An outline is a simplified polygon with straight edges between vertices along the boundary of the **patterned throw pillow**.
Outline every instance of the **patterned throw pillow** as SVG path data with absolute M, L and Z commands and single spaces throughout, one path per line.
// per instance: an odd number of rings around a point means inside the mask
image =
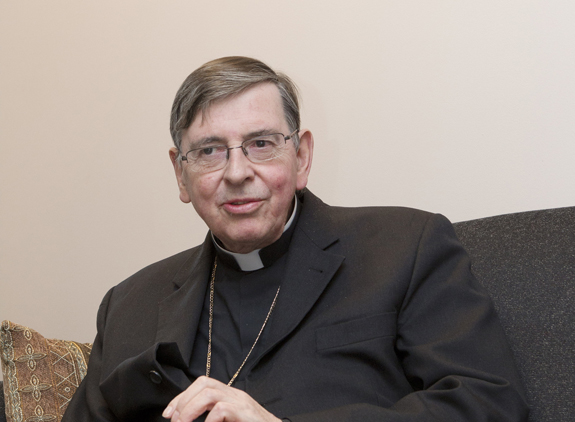
M 4 394 L 7 422 L 44 421 L 60 422 L 70 400 L 86 373 L 88 361 L 92 345 L 87 343 L 80 343 L 62 340 L 47 339 L 32 329 L 4 320 L 0 327 L 0 348 L 4 387 Z

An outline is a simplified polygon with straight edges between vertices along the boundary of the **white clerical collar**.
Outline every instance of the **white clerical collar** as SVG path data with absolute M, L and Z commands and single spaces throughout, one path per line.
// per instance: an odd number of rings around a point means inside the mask
M 261 249 L 257 249 L 246 254 L 236 253 L 227 250 L 221 246 L 212 233 L 212 238 L 213 242 L 220 252 L 224 253 L 234 258 L 238 265 L 242 271 L 254 271 L 265 267 L 259 253 Z M 285 225 L 282 233 L 289 229 L 295 218 L 298 205 L 297 197 L 294 197 L 294 206 L 290 218 Z

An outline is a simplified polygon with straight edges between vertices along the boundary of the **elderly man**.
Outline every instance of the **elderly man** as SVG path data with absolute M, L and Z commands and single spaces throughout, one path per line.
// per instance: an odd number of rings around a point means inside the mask
M 64 421 L 190 421 L 205 417 L 206 421 L 271 422 L 283 419 L 294 421 L 524 421 L 528 416 L 517 373 L 490 300 L 471 275 L 469 260 L 444 217 L 406 208 L 345 208 L 328 206 L 306 189 L 314 151 L 311 131 L 301 128 L 296 90 L 290 79 L 256 60 L 243 57 L 229 57 L 209 62 L 192 73 L 179 89 L 172 109 L 171 132 L 176 147 L 169 150 L 183 203 L 191 203 L 210 229 L 204 244 L 149 266 L 107 292 L 98 313 L 98 331 L 87 375 L 68 408 Z

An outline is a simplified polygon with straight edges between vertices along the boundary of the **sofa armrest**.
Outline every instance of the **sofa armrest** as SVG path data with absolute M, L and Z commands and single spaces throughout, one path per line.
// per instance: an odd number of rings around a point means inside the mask
M 3 378 L 3 389 L 2 402 L 4 419 L 0 421 L 50 420 L 60 422 L 70 400 L 86 373 L 92 344 L 46 338 L 33 329 L 4 320 L 0 326 L 0 350 Z

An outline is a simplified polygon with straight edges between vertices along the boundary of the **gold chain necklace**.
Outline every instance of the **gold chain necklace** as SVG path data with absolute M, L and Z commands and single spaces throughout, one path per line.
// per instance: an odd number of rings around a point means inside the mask
M 206 367 L 206 376 L 210 376 L 211 364 L 212 334 L 213 322 L 213 314 L 215 282 L 215 278 L 217 266 L 217 257 L 215 258 L 210 283 L 210 295 L 209 318 L 208 347 Z M 267 323 L 276 304 L 277 298 L 279 294 L 281 285 L 279 286 L 264 322 L 254 342 L 242 363 L 227 385 L 231 386 L 243 368 L 256 345 Z

